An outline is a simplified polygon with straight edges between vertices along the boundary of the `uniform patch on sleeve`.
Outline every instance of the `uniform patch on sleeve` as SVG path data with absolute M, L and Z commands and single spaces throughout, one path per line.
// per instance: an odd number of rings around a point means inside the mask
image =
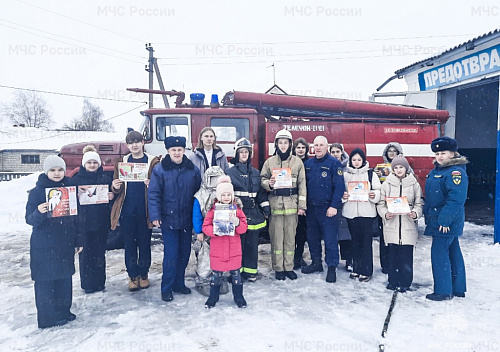
M 337 172 L 339 176 L 342 176 L 343 174 L 342 168 L 338 168 Z
M 452 171 L 452 179 L 455 185 L 459 185 L 461 182 L 461 172 L 459 171 Z

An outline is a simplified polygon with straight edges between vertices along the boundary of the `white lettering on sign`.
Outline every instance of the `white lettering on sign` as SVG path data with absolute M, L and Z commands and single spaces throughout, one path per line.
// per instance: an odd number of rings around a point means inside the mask
M 384 128 L 384 133 L 418 133 L 418 128 Z
M 294 132 L 324 132 L 325 130 L 325 126 L 323 125 L 285 125 L 284 128 L 289 131 Z

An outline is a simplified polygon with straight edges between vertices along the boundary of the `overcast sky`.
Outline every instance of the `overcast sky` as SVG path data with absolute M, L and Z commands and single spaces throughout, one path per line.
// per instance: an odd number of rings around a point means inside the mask
M 118 132 L 129 126 L 136 127 L 143 100 L 147 102 L 147 95 L 127 92 L 126 87 L 148 87 L 146 43 L 152 43 L 166 89 L 182 90 L 188 93 L 222 94 L 231 90 L 264 92 L 273 85 L 273 69 L 268 66 L 275 64 L 277 84 L 290 94 L 366 100 L 394 71 L 500 27 L 500 6 L 497 1 L 440 1 L 421 0 L 417 1 L 208 1 L 68 1 L 0 0 L 0 85 L 83 96 L 123 100 L 119 101 L 92 99 L 92 103 L 101 106 L 107 119 L 124 114 L 111 120 Z M 42 93 L 51 108 L 57 127 L 80 114 L 84 98 Z M 12 102 L 14 89 L 0 87 L 0 103 Z M 406 90 L 405 80 L 396 80 L 384 88 L 385 92 Z M 161 107 L 163 102 L 157 97 L 154 106 Z

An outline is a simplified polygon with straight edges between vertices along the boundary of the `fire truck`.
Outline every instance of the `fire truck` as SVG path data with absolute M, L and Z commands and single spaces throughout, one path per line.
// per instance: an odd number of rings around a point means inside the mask
M 309 152 L 310 157 L 314 155 L 313 139 L 319 135 L 325 136 L 330 143 L 336 142 L 342 144 L 347 152 L 356 147 L 363 149 L 371 166 L 384 162 L 381 155 L 388 142 L 399 142 L 419 181 L 423 186 L 425 177 L 432 168 L 433 153 L 430 148 L 430 141 L 444 133 L 444 125 L 450 114 L 446 111 L 410 106 L 314 97 L 256 93 L 233 91 L 226 93 L 219 105 L 217 97 L 213 96 L 210 104 L 204 104 L 204 94 L 190 94 L 190 103 L 184 103 L 184 93 L 175 91 L 159 91 L 135 88 L 131 91 L 177 96 L 175 108 L 152 108 L 141 111 L 142 119 L 140 130 L 145 140 L 145 151 L 153 155 L 162 155 L 166 153 L 163 140 L 169 136 L 184 136 L 187 141 L 187 154 L 197 146 L 200 129 L 209 126 L 214 129 L 218 144 L 229 158 L 234 156 L 234 144 L 239 138 L 244 137 L 250 140 L 254 149 L 253 165 L 259 170 L 266 159 L 274 153 L 274 137 L 277 131 L 284 128 L 291 132 L 293 138 L 303 137 L 311 144 Z M 105 171 L 112 171 L 116 160 L 129 152 L 125 142 L 88 142 L 71 144 L 63 147 L 60 154 L 67 164 L 67 173 L 69 177 L 77 172 L 81 162 L 83 146 L 93 144 L 100 154 Z

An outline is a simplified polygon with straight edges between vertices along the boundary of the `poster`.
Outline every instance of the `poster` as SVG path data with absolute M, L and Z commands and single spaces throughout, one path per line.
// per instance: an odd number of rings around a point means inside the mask
M 377 164 L 375 168 L 376 171 L 380 171 L 381 172 L 380 181 L 384 182 L 385 181 L 387 176 L 391 173 L 391 164 L 389 163 L 383 163 L 381 164 Z
M 409 214 L 411 211 L 406 195 L 401 197 L 386 197 L 386 201 L 388 209 L 388 212 L 395 214 L 403 215 L 404 214 Z
M 363 202 L 368 202 L 369 200 L 369 196 L 368 194 L 370 190 L 370 186 L 368 181 L 352 181 L 348 182 L 348 192 L 349 196 L 348 200 L 350 201 Z
M 232 204 L 228 204 L 216 203 L 215 206 L 213 226 L 214 230 L 214 234 L 221 236 L 223 235 L 230 236 L 234 236 L 235 232 L 235 226 L 234 226 L 236 215 L 236 205 Z
M 275 183 L 273 188 L 275 189 L 292 188 L 292 177 L 291 168 L 280 168 L 276 169 L 272 169 L 272 176 L 274 176 L 276 180 L 276 183 Z
M 49 204 L 47 214 L 49 218 L 67 216 L 77 215 L 77 210 L 76 189 L 75 185 L 70 187 L 60 187 L 46 188 L 45 191 L 46 195 L 46 199 Z
M 109 203 L 108 193 L 109 187 L 105 183 L 101 185 L 82 185 L 78 186 L 78 197 L 80 205 L 88 205 Z
M 119 179 L 123 181 L 128 181 L 137 182 L 144 181 L 148 179 L 148 167 L 147 163 L 128 163 L 120 162 L 118 166 L 119 170 Z

